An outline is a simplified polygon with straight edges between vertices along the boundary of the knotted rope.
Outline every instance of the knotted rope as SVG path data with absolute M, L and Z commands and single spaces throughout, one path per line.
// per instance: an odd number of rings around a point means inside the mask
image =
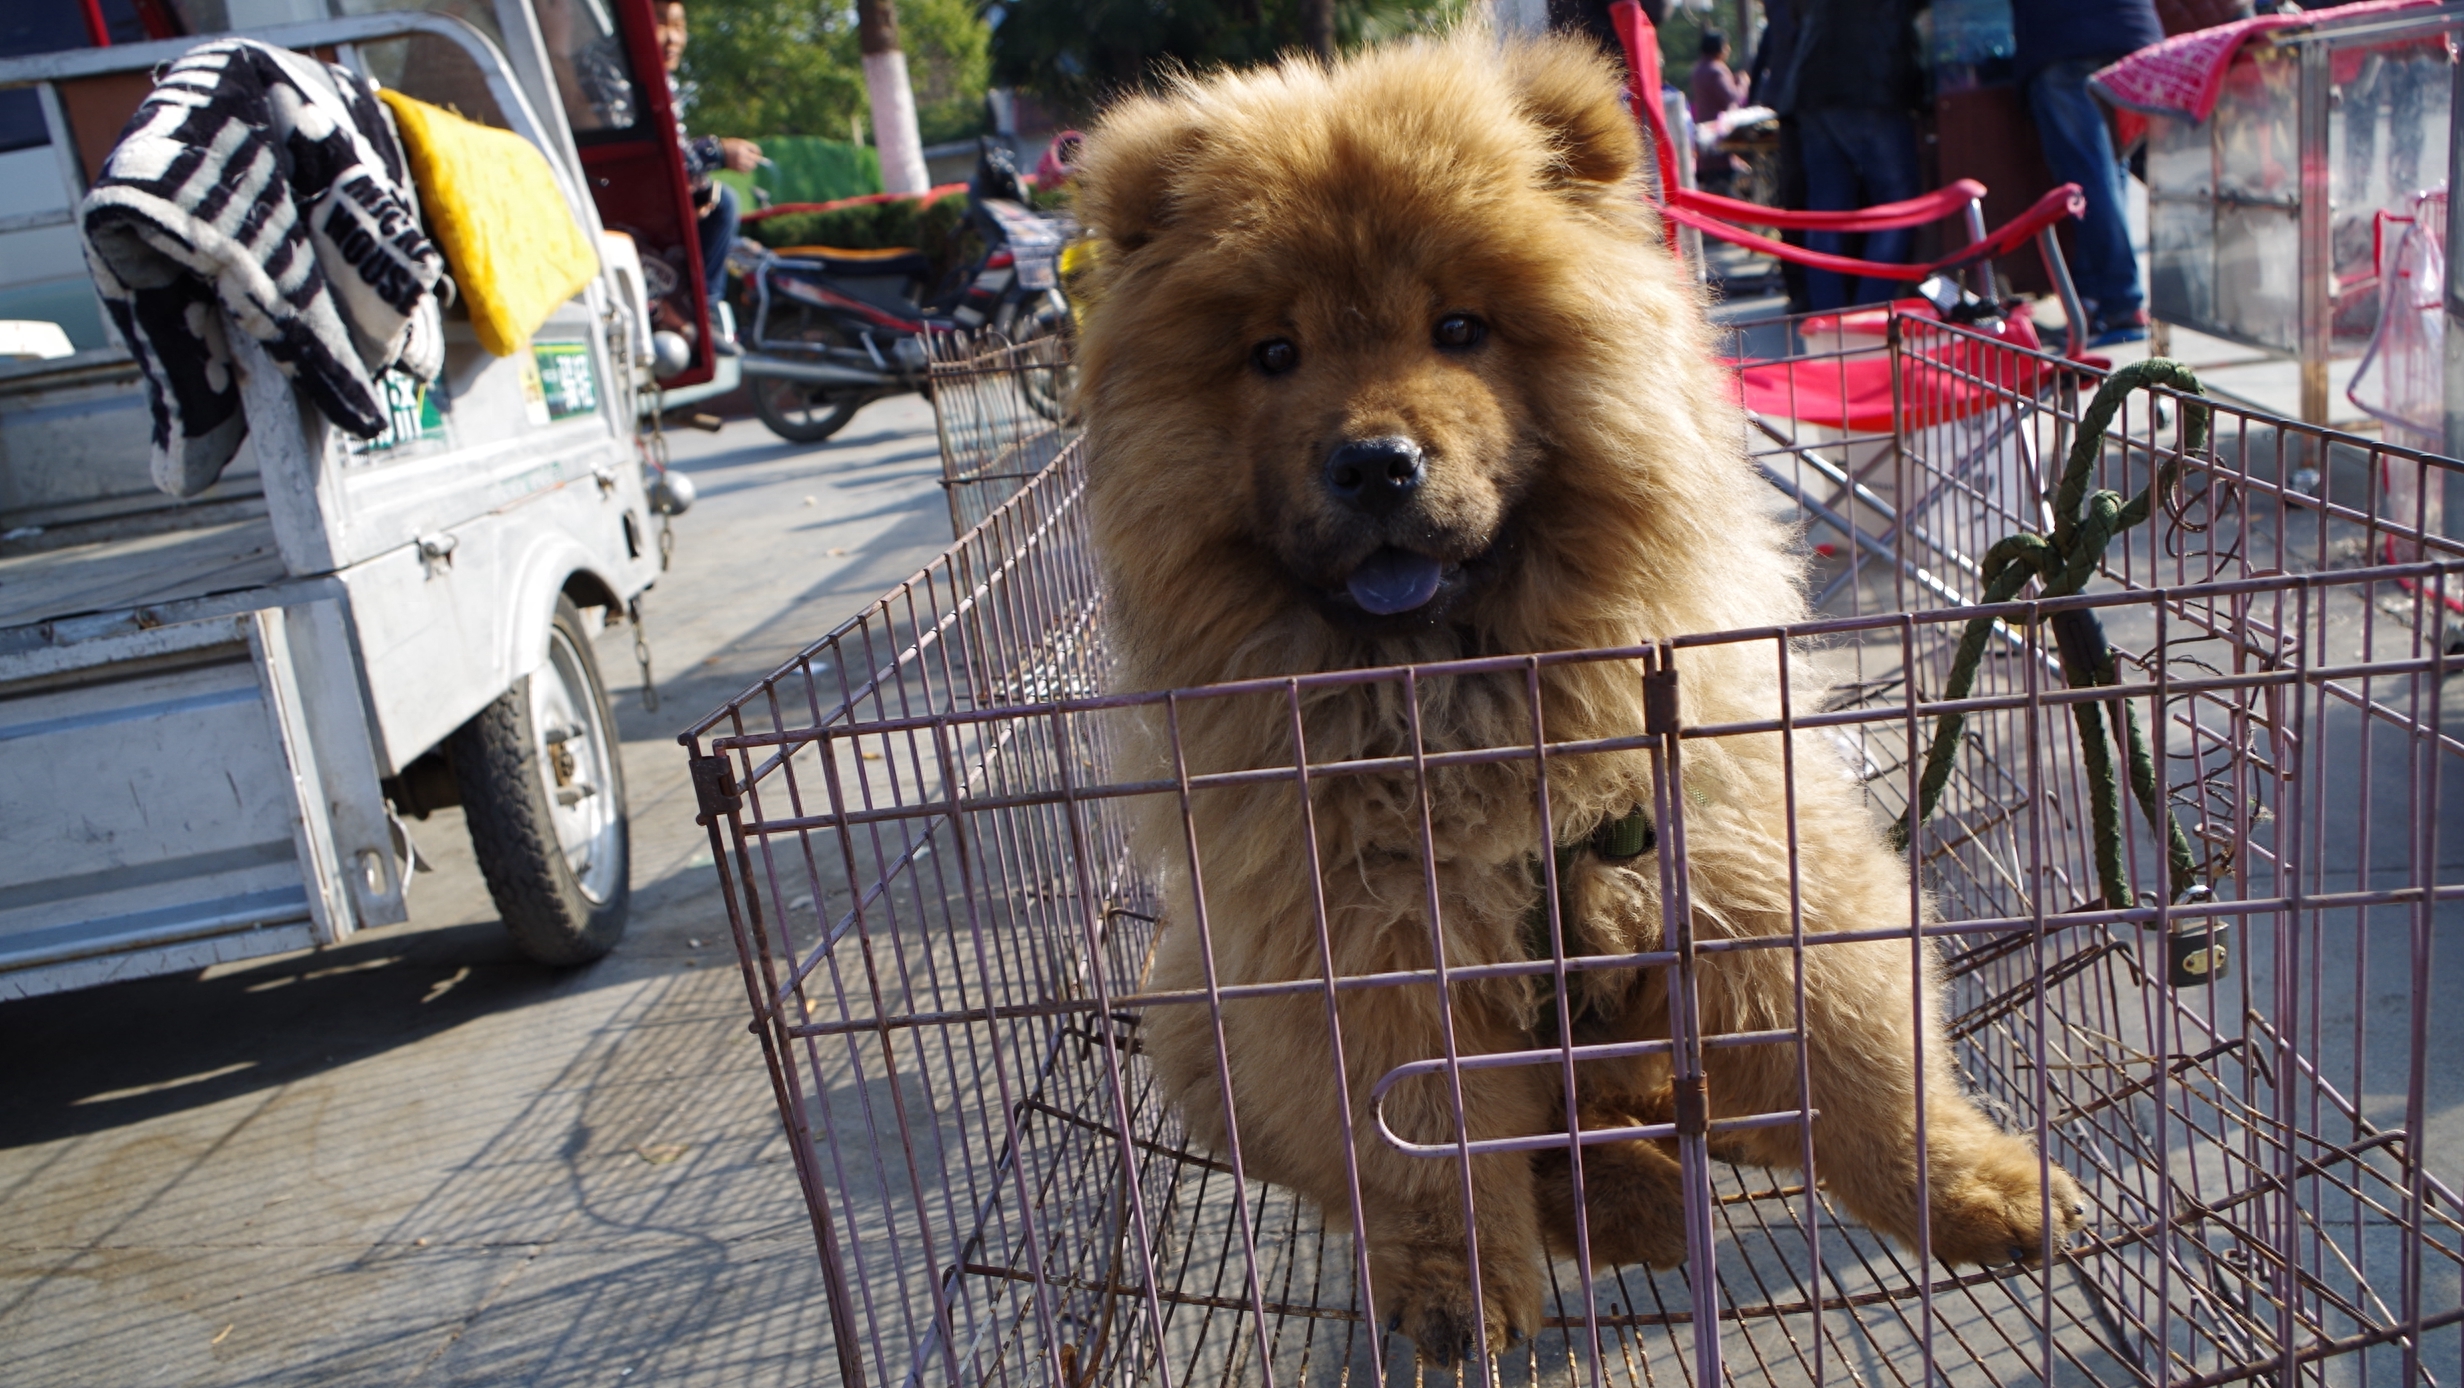
M 2153 486 L 2131 500 L 2112 490 L 2086 491 L 2108 425 L 2130 392 L 2159 384 L 2190 396 L 2204 393 L 2191 368 L 2171 359 L 2155 358 L 2123 366 L 2105 380 L 2085 412 L 2053 500 L 2053 536 L 2021 531 L 1994 544 L 1982 562 L 1983 604 L 2010 602 L 2031 579 L 2039 580 L 2042 599 L 2078 594 L 2096 570 L 2110 539 L 2148 519 L 2154 499 L 2171 493 L 2187 458 L 2207 444 L 2211 416 L 2207 407 L 2183 400 L 2180 444 L 2159 470 Z M 2116 771 L 2098 702 L 2071 705 L 2089 783 L 2096 866 L 2106 907 L 2125 910 L 2137 903 L 2122 869 L 2123 842 Z M 2151 826 L 2162 824 L 2167 834 L 2171 899 L 2178 900 L 2195 884 L 2197 865 L 2187 836 L 2165 806 L 2148 746 L 2129 700 L 2114 699 L 2132 789 Z M 2118 666 L 2093 610 L 2057 612 L 2051 619 L 2064 680 L 2071 689 L 2119 685 Z M 1893 844 L 1902 851 L 1930 815 L 1951 772 L 1966 716 L 1953 711 L 1938 717 L 1922 773 L 1917 804 L 1893 832 Z M 1979 616 L 1966 625 L 1942 699 L 1953 703 L 1967 698 L 1996 618 Z

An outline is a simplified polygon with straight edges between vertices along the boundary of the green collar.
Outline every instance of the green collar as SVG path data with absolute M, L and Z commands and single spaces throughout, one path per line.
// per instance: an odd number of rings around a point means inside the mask
M 1565 881 L 1574 868 L 1574 856 L 1588 848 L 1603 863 L 1626 863 L 1658 847 L 1658 837 L 1651 829 L 1651 814 L 1639 805 L 1622 819 L 1610 819 L 1583 838 L 1557 846 L 1557 921 L 1571 945 L 1575 924 L 1565 917 Z M 1523 915 L 1523 958 L 1546 959 L 1550 956 L 1550 941 L 1547 937 L 1547 874 L 1540 871 L 1540 854 L 1527 861 L 1533 878 L 1533 904 Z

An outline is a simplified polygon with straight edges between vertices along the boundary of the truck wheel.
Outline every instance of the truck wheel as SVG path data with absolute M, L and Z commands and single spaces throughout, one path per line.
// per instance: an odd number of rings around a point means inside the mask
M 860 392 L 828 392 L 784 378 L 766 377 L 755 379 L 752 392 L 758 417 L 773 432 L 785 440 L 802 443 L 817 443 L 837 433 L 871 397 Z
M 569 967 L 607 954 L 623 935 L 629 903 L 629 831 L 622 769 L 612 712 L 580 614 L 569 600 L 559 597 L 544 663 L 453 734 L 447 743 L 476 856 L 500 913 L 521 952 L 543 964 Z

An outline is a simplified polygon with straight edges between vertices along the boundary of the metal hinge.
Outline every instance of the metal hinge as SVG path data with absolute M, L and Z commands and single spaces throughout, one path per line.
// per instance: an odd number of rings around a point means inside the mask
M 1708 1111 L 1707 1080 L 1703 1074 L 1676 1076 L 1672 1083 L 1675 1113 L 1674 1124 L 1678 1135 L 1685 1137 L 1704 1136 L 1708 1131 Z
M 735 814 L 741 807 L 740 789 L 734 780 L 730 760 L 724 755 L 697 755 L 689 758 L 691 775 L 700 812 L 696 818 L 697 825 L 708 826 L 722 816 Z
M 1677 671 L 1670 668 L 1650 671 L 1644 678 L 1645 710 L 1645 732 L 1656 735 L 1666 735 L 1677 731 L 1681 721 Z

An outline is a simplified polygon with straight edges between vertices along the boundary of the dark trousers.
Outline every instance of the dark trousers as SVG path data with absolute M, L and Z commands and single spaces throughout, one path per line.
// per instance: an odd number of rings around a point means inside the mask
M 2123 177 L 2101 107 L 2087 90 L 2087 77 L 2112 59 L 2099 57 L 2063 60 L 2045 67 L 2028 80 L 2027 95 L 2047 161 L 2056 182 L 2078 184 L 2086 199 L 2085 217 L 2075 231 L 2076 263 L 2071 266 L 2074 283 L 2095 321 L 2110 322 L 2131 318 L 2142 306 L 2143 298 L 2126 222 Z
M 713 204 L 698 217 L 697 228 L 713 322 L 717 320 L 716 306 L 724 294 L 726 257 L 737 237 L 740 213 L 735 195 L 728 185 L 716 184 Z
M 1813 210 L 1844 211 L 1912 198 L 1920 191 L 1914 123 L 1906 113 L 1859 108 L 1821 107 L 1801 109 L 1795 114 L 1801 137 L 1808 206 Z M 1855 279 L 1827 270 L 1809 269 L 1806 276 L 1808 305 L 1818 312 L 1855 304 L 1887 301 L 1900 289 L 1897 281 L 1878 279 Z M 1808 232 L 1807 248 L 1882 263 L 1905 263 L 1913 243 L 1911 229 L 1863 233 L 1861 238 L 1838 232 Z

